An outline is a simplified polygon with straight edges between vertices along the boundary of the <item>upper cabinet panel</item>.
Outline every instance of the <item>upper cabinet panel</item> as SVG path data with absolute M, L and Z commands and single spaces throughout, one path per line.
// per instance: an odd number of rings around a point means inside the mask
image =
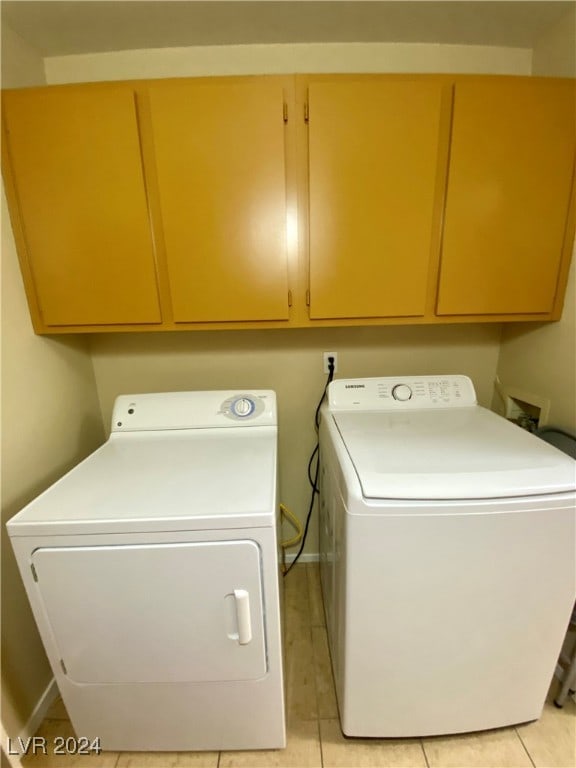
M 452 75 L 313 75 L 296 76 L 224 77 L 103 83 L 4 91 L 2 165 L 13 230 L 34 326 L 38 333 L 286 327 L 559 319 L 561 315 L 576 222 L 574 189 L 575 133 L 575 82 L 565 79 Z
M 137 116 L 133 89 L 125 85 L 110 85 L 31 89 L 5 92 L 3 96 L 4 117 L 7 133 L 11 186 L 19 214 L 19 229 L 17 233 L 30 303 L 36 306 L 36 324 L 42 327 L 112 325 L 128 323 L 157 323 L 161 321 L 153 248 L 141 159 Z
M 441 315 L 477 315 L 527 313 L 550 313 L 554 308 L 560 264 L 565 243 L 575 150 L 575 91 L 573 82 L 514 78 L 483 78 L 457 81 L 455 88 L 453 121 L 437 312 Z
M 149 90 L 156 170 L 169 285 L 175 323 L 198 322 L 283 320 L 288 318 L 286 183 L 284 136 L 284 104 L 282 78 L 209 79 L 153 82 Z
M 425 312 L 431 260 L 438 245 L 436 236 L 440 221 L 438 183 L 443 183 L 442 144 L 447 151 L 448 121 L 442 121 L 443 108 L 448 109 L 449 86 L 430 78 L 366 77 L 357 78 L 337 77 L 311 80 L 309 87 L 309 196 L 310 318 L 369 318 L 422 316 Z

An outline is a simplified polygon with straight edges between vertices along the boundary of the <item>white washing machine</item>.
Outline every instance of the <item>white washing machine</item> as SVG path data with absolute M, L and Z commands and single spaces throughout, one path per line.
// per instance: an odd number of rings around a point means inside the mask
M 285 738 L 276 527 L 277 491 L 277 417 L 275 395 L 271 390 L 242 393 L 227 391 L 120 396 L 115 402 L 110 440 L 20 512 L 7 525 L 30 602 L 61 694 L 79 738 L 100 739 L 103 750 L 200 750 L 284 748 Z
M 320 506 L 321 578 L 342 729 L 349 736 L 402 737 L 455 733 L 494 728 L 538 719 L 549 688 L 576 595 L 575 529 L 576 465 L 568 456 L 477 404 L 472 382 L 465 376 L 419 377 L 336 380 L 330 385 L 328 403 L 323 406 L 320 430 L 321 479 Z

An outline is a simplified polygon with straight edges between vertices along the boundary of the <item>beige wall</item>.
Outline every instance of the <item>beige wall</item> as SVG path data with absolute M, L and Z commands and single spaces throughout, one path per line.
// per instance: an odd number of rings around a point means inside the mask
M 498 374 L 504 388 L 509 387 L 549 400 L 551 405 L 548 423 L 576 433 L 576 255 L 574 255 L 571 268 L 563 315 L 559 323 L 547 324 L 510 324 L 504 328 L 501 350 L 498 366 Z M 564 17 L 539 40 L 534 49 L 533 64 L 533 74 L 548 76 L 567 76 L 576 77 L 576 8 L 572 7 Z
M 102 434 L 96 402 L 93 371 L 102 414 L 108 426 L 113 399 L 118 393 L 213 388 L 273 388 L 278 392 L 280 408 L 280 487 L 282 500 L 303 518 L 308 505 L 307 460 L 314 441 L 313 413 L 324 383 L 321 352 L 338 351 L 340 376 L 436 373 L 463 373 L 472 376 L 482 403 L 490 403 L 499 350 L 500 325 L 217 332 L 168 334 L 101 335 L 88 340 L 38 338 L 32 334 L 16 262 L 13 239 L 3 210 L 3 322 L 5 330 L 3 357 L 3 411 L 4 455 L 3 520 L 97 444 Z M 317 45 L 313 46 L 257 46 L 133 52 L 52 58 L 45 61 L 47 83 L 123 78 L 309 71 L 430 71 L 529 74 L 531 63 L 530 50 L 430 45 Z M 51 677 L 10 554 L 4 543 L 3 649 L 6 659 L 3 669 L 4 719 L 10 733 L 16 734 Z M 6 87 L 37 83 L 42 80 L 41 59 L 10 34 L 3 71 Z M 308 552 L 317 552 L 316 530 L 313 525 Z M 91 358 L 86 354 L 86 342 L 90 344 Z
M 533 50 L 533 56 L 532 71 L 534 75 L 565 77 L 576 77 L 576 5 L 573 4 L 564 16 L 543 35 L 536 43 Z
M 113 399 L 118 393 L 210 388 L 271 388 L 277 390 L 280 407 L 280 487 L 282 500 L 303 518 L 308 506 L 307 460 L 314 443 L 313 414 L 323 387 L 322 351 L 338 351 L 341 377 L 409 373 L 468 372 L 475 381 L 482 402 L 489 404 L 499 348 L 500 326 L 461 326 L 432 328 L 414 327 L 401 328 L 215 332 L 94 337 L 91 349 L 103 415 L 108 425 Z M 458 46 L 362 44 L 318 45 L 236 46 L 122 52 L 46 59 L 47 80 L 51 83 L 90 80 L 202 75 L 321 71 L 449 71 L 530 74 L 531 50 Z M 316 525 L 312 525 L 306 552 L 317 552 Z
M 546 324 L 512 324 L 504 327 L 498 364 L 498 376 L 504 390 L 511 388 L 550 402 L 550 411 L 547 420 L 548 424 L 576 433 L 576 252 L 573 257 L 562 318 L 559 322 Z
M 30 323 L 3 189 L 2 192 L 2 449 L 2 722 L 10 736 L 18 736 L 52 677 L 28 604 L 4 526 L 5 522 L 25 504 L 98 445 L 104 439 L 92 365 L 85 340 L 72 337 L 55 340 L 35 336 Z M 3 84 L 9 86 L 39 84 L 43 82 L 42 60 L 11 31 L 3 27 Z
M 324 386 L 322 351 L 338 352 L 339 378 L 383 375 L 460 373 L 472 376 L 481 402 L 486 405 L 490 402 L 499 348 L 500 326 L 487 325 L 321 329 L 111 335 L 94 337 L 91 350 L 103 415 L 108 429 L 113 401 L 118 394 L 135 392 L 229 388 L 233 389 L 270 388 L 277 392 L 279 405 L 280 498 L 303 520 L 309 500 L 306 467 L 315 439 L 313 424 L 314 411 Z M 317 552 L 317 526 L 312 524 L 306 552 Z
M 46 82 L 43 58 L 16 33 L 3 22 L 1 30 L 1 67 L 2 87 L 22 87 L 40 85 Z
M 45 62 L 47 82 L 51 84 L 104 80 L 198 76 L 327 72 L 451 72 L 505 74 L 530 74 L 532 50 L 498 47 L 424 44 L 360 43 L 220 46 L 141 50 L 47 58 Z

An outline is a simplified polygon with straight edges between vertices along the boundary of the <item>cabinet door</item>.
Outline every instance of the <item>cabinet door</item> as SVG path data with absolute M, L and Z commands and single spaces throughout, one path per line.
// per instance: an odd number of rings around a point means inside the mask
M 205 79 L 155 83 L 150 86 L 150 100 L 160 201 L 169 283 L 175 322 L 277 320 L 288 319 L 288 299 L 286 229 L 286 191 L 283 104 L 283 89 L 281 83 L 264 79 L 230 81 Z
M 549 313 L 553 307 L 565 233 L 573 170 L 575 142 L 574 84 L 567 82 L 487 79 L 456 83 L 437 314 Z
M 153 248 L 142 167 L 135 99 L 132 89 L 125 86 L 96 87 L 82 86 L 4 92 L 3 103 L 8 139 L 9 158 L 25 248 L 25 256 L 32 283 L 28 288 L 29 295 L 35 295 L 44 326 L 88 325 L 161 322 Z
M 312 82 L 309 87 L 310 259 L 310 317 L 315 318 L 358 318 L 424 315 L 433 242 L 443 88 L 438 81 L 368 78 L 364 80 L 350 80 Z

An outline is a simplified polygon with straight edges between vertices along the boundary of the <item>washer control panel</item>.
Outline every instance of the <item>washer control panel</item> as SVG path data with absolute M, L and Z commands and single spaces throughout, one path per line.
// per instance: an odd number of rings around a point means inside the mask
M 469 407 L 477 404 L 476 394 L 472 382 L 468 377 L 460 375 L 447 375 L 443 376 L 426 376 L 392 377 L 340 380 L 331 381 L 328 391 L 328 401 L 330 410 L 393 410 L 404 409 L 409 410 L 438 408 Z

